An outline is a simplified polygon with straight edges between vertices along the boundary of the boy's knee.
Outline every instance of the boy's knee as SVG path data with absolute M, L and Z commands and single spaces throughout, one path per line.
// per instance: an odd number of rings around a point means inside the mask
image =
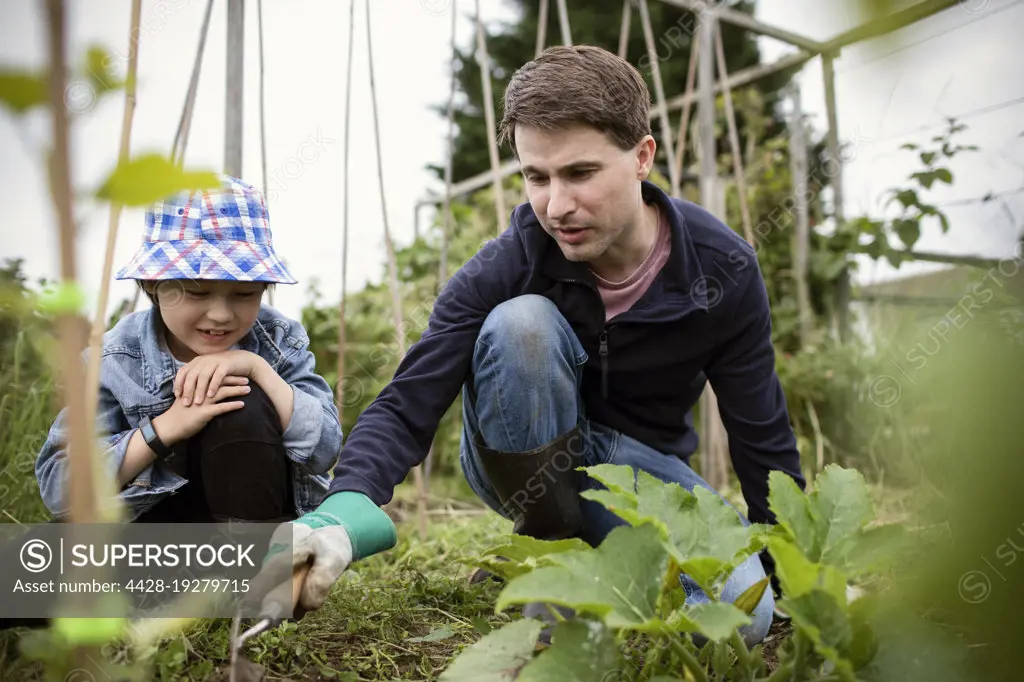
M 240 401 L 244 403 L 244 407 L 226 412 L 213 418 L 204 429 L 204 435 L 209 436 L 214 433 L 258 435 L 280 438 L 283 432 L 278 414 L 271 399 L 259 385 L 250 380 L 250 392 L 242 396 L 226 399 L 230 401 Z

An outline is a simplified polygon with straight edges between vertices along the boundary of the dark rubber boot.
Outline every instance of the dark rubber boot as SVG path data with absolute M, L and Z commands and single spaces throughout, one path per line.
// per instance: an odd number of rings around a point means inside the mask
M 583 525 L 579 502 L 579 488 L 583 474 L 575 469 L 583 465 L 583 436 L 578 426 L 543 446 L 527 452 L 502 452 L 489 449 L 478 435 L 475 443 L 485 472 L 503 507 L 514 522 L 513 533 L 545 540 L 559 540 L 577 536 Z M 535 602 L 524 605 L 523 616 L 527 618 L 539 618 L 546 624 L 537 641 L 543 646 L 551 645 L 551 628 L 556 622 L 546 603 Z M 500 578 L 483 569 L 478 569 L 471 578 L 471 583 Z M 553 605 L 564 618 L 573 617 L 574 610 Z
M 580 511 L 579 488 L 583 473 L 575 470 L 583 464 L 583 436 L 578 426 L 539 448 L 524 452 L 504 452 L 489 449 L 477 435 L 476 448 L 485 473 L 505 510 L 514 522 L 513 533 L 545 540 L 557 540 L 576 536 L 582 528 L 582 516 Z

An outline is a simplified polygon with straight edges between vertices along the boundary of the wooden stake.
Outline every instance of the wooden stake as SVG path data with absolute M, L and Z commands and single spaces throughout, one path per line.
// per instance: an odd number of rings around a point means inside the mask
M 673 147 L 672 131 L 669 122 L 664 90 L 657 53 L 646 0 L 639 0 L 638 6 L 649 60 L 651 67 L 656 96 L 656 104 L 660 118 L 662 142 L 665 146 L 665 153 L 669 172 L 672 196 L 678 197 L 680 185 L 679 177 L 673 162 L 675 158 Z
M 456 31 L 456 13 L 455 4 L 453 0 L 451 30 L 451 44 L 450 89 L 447 110 L 447 141 L 446 164 L 444 176 L 445 190 L 443 205 L 442 239 L 439 263 L 438 283 L 435 291 L 439 293 L 448 273 L 448 252 L 453 220 L 451 209 L 453 169 L 454 141 L 454 100 L 456 88 L 457 72 Z M 543 9 L 542 13 L 546 19 L 546 8 L 547 0 L 542 0 Z M 543 44 L 539 34 L 538 39 L 538 49 Z
M 347 71 L 346 84 L 343 172 L 343 215 L 341 279 L 341 290 L 339 306 L 339 327 L 337 368 L 336 401 L 340 419 L 344 424 L 344 390 L 345 384 L 346 316 L 347 276 L 349 220 L 349 145 L 351 99 L 354 32 L 354 12 L 355 0 L 350 0 Z
M 227 0 L 227 11 L 225 116 L 225 134 L 224 173 L 236 177 L 241 177 L 243 165 L 244 81 L 244 0 Z
M 703 206 L 719 218 L 724 218 L 724 196 L 718 180 L 715 125 L 716 121 L 714 69 L 715 15 L 708 10 L 700 15 L 698 68 L 699 72 L 698 112 L 700 139 L 700 199 Z M 701 462 L 702 472 L 707 483 L 716 490 L 722 490 L 726 482 L 724 461 L 728 455 L 715 392 L 709 382 L 706 387 L 701 399 L 702 428 L 701 433 L 702 453 Z M 708 287 L 713 287 L 713 280 L 709 279 Z
M 480 67 L 483 90 L 483 96 L 492 178 L 492 186 L 497 217 L 497 234 L 503 233 L 508 216 L 506 210 L 502 179 L 500 172 L 499 155 L 496 136 L 496 128 L 491 81 L 491 71 L 484 30 L 480 14 L 479 0 L 475 0 L 478 55 L 478 62 Z
M 830 166 L 827 170 L 831 175 L 831 183 L 833 191 L 833 213 L 836 229 L 840 229 L 845 222 L 843 176 L 844 164 L 840 152 L 836 103 L 834 59 L 832 54 L 823 54 L 822 59 L 828 126 L 827 144 Z M 844 266 L 839 276 L 836 287 L 836 323 L 839 340 L 844 343 L 848 340 L 850 331 L 849 326 L 850 279 L 848 267 Z
M 171 159 L 180 164 L 183 163 L 188 141 L 188 136 L 193 113 L 205 46 L 207 41 L 208 33 L 213 6 L 213 0 L 208 0 L 193 66 L 188 89 L 171 151 Z
M 674 162 L 677 176 L 681 178 L 683 167 L 691 109 L 694 98 L 694 91 L 696 80 L 697 64 L 699 60 L 699 33 L 694 33 L 691 39 L 691 48 L 686 85 L 684 105 L 679 124 L 678 141 Z
M 265 84 L 264 61 L 263 16 L 262 0 L 258 0 L 257 7 L 258 31 L 259 73 L 259 107 L 260 129 L 261 159 L 261 169 L 263 192 L 266 201 L 269 201 L 268 196 L 266 140 L 265 111 Z M 274 289 L 267 290 L 268 301 L 270 306 L 274 306 Z
M 549 4 L 548 0 L 540 0 L 540 6 L 538 16 L 538 26 L 535 50 L 535 56 L 539 56 L 541 52 L 545 49 L 546 41 L 547 26 L 549 18 Z
M 106 328 L 106 315 L 118 228 L 123 206 L 118 203 L 111 203 L 105 254 L 100 283 L 100 289 L 91 330 L 85 387 L 86 405 L 85 423 L 91 427 L 95 424 L 103 339 Z M 130 141 L 134 111 L 136 104 L 136 90 L 141 0 L 133 0 L 131 10 L 128 62 L 123 115 L 119 148 L 119 163 L 127 162 L 130 154 Z
M 810 238 L 808 200 L 808 170 L 807 145 L 799 86 L 794 84 L 791 91 L 793 110 L 790 121 L 790 154 L 793 191 L 796 207 L 795 229 L 792 242 L 793 276 L 796 286 L 801 346 L 806 347 L 809 343 L 813 327 L 813 323 L 807 278 Z
M 716 49 L 719 75 L 723 84 L 723 91 L 730 142 L 734 163 L 734 177 L 736 183 L 745 237 L 749 244 L 754 245 L 754 237 L 752 223 L 748 203 L 745 176 L 743 168 L 742 154 L 736 122 L 731 90 L 728 86 L 728 71 L 726 63 L 721 27 L 719 23 L 715 21 Z
M 449 98 L 447 109 L 447 149 L 444 179 L 445 185 L 445 194 L 443 204 L 442 236 L 437 285 L 435 289 L 435 295 L 440 293 L 448 274 L 448 252 L 453 220 L 451 209 L 451 192 L 453 168 L 454 140 L 454 99 L 456 87 L 456 66 L 457 62 L 456 39 L 456 8 L 453 0 L 450 45 L 451 57 Z M 428 495 L 435 454 L 434 440 L 424 462 L 425 488 Z
M 395 334 L 399 347 L 399 359 L 405 358 L 406 347 L 404 315 L 397 273 L 396 255 L 388 221 L 384 187 L 383 164 L 380 146 L 380 137 L 373 63 L 372 36 L 370 17 L 370 0 L 366 0 L 366 21 L 372 109 L 373 113 L 379 184 L 385 239 L 388 260 L 392 307 L 395 329 Z M 419 530 L 421 539 L 426 538 L 426 492 L 421 467 L 416 465 L 413 470 L 414 480 L 417 491 Z
M 714 26 L 715 18 L 711 12 L 705 12 L 700 16 L 699 39 L 700 54 L 698 59 L 699 81 L 699 101 L 698 110 L 699 128 L 701 136 L 700 147 L 701 151 L 700 158 L 701 201 L 706 207 L 710 207 L 714 200 L 714 184 L 717 178 L 717 162 L 715 124 L 716 116 L 714 89 L 714 47 L 715 35 Z
M 565 0 L 557 0 L 559 21 L 563 46 L 573 46 L 572 42 L 569 18 Z
M 67 79 L 66 74 L 65 14 L 62 0 L 48 0 L 50 67 L 49 89 L 54 147 L 50 168 L 51 189 L 59 224 L 60 263 L 62 284 L 68 287 L 77 286 L 76 255 L 76 224 L 74 220 L 68 118 L 64 100 Z M 56 320 L 60 336 L 61 365 L 64 382 L 64 402 L 69 412 L 68 484 L 70 519 L 72 523 L 89 523 L 97 518 L 97 505 L 94 496 L 92 457 L 93 447 L 92 430 L 86 422 L 86 407 L 83 398 L 85 385 L 79 347 L 81 317 L 77 314 L 64 311 L 58 314 Z
M 631 19 L 631 13 L 632 7 L 631 0 L 623 0 L 623 7 L 619 41 L 617 54 L 620 58 L 625 59 L 627 51 Z

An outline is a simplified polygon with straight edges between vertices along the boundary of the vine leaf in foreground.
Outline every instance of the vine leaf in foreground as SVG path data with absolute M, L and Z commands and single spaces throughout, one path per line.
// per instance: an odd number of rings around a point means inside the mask
M 548 555 L 546 560 L 555 565 L 538 568 L 509 582 L 498 597 L 496 608 L 499 612 L 511 605 L 540 601 L 567 606 L 579 612 L 587 612 L 600 616 L 609 627 L 643 630 L 662 626 L 656 618 L 660 587 L 668 565 L 668 555 L 659 539 L 658 530 L 648 523 L 639 527 L 621 526 L 612 530 L 598 548 L 581 551 L 569 551 Z
M 650 522 L 660 530 L 666 549 L 682 570 L 696 582 L 709 595 L 714 594 L 714 586 L 752 553 L 761 549 L 770 528 L 759 524 L 744 526 L 738 513 L 714 492 L 698 485 L 692 493 L 675 483 L 665 483 L 644 471 L 639 471 L 634 479 L 632 470 L 629 466 L 604 464 L 586 468 L 586 473 L 609 489 L 582 491 L 581 496 L 598 502 L 634 526 Z
M 573 619 L 558 624 L 552 634 L 552 645 L 526 666 L 517 679 L 521 682 L 592 682 L 596 680 L 614 680 L 616 672 L 622 670 L 622 663 L 614 636 L 601 622 L 588 619 Z
M 153 153 L 139 156 L 118 165 L 96 193 L 97 198 L 103 199 L 126 206 L 145 206 L 182 191 L 219 188 L 220 182 L 216 174 L 208 171 L 191 171 L 183 169 L 162 155 Z
M 439 678 L 439 682 L 511 682 L 516 679 L 521 670 L 532 660 L 538 635 L 543 627 L 539 620 L 525 619 L 513 622 L 489 633 L 459 654 Z

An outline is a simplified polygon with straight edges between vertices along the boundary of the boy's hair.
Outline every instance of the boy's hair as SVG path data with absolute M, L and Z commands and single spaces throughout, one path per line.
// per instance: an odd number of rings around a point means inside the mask
M 549 130 L 575 123 L 587 124 L 605 133 L 613 143 L 623 150 L 631 149 L 645 136 L 651 134 L 649 114 L 651 103 L 650 93 L 642 76 L 630 63 L 614 54 L 596 46 L 581 45 L 569 47 L 561 46 L 548 48 L 535 59 L 525 64 L 514 73 L 505 91 L 503 117 L 498 127 L 499 145 L 507 141 L 518 158 L 515 142 L 515 125 L 520 124 Z

